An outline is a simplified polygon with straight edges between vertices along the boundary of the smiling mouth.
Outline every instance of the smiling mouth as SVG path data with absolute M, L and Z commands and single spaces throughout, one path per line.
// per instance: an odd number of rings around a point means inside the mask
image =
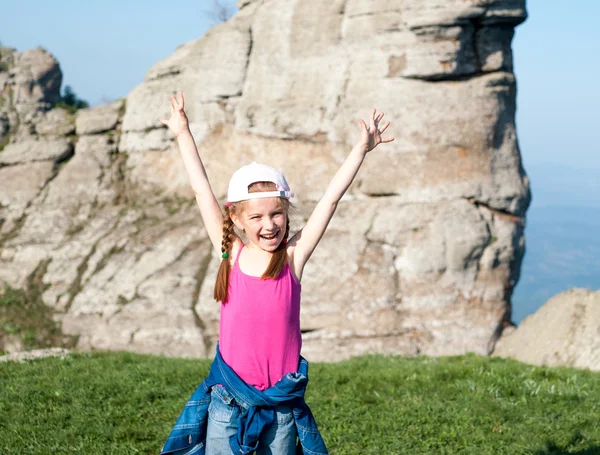
M 272 240 L 276 238 L 277 237 L 277 233 L 270 235 L 261 235 L 261 238 L 268 240 Z

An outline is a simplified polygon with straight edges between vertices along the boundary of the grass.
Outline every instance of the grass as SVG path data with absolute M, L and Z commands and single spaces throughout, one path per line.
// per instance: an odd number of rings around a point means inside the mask
M 600 373 L 563 368 L 535 367 L 508 360 L 470 356 L 435 358 L 413 358 L 369 356 L 333 364 L 311 364 L 307 397 L 331 454 L 574 454 L 585 455 L 600 454 Z M 187 398 L 208 372 L 210 361 L 175 359 L 126 353 L 90 353 L 18 363 L 0 363 L 0 454 L 157 454 Z

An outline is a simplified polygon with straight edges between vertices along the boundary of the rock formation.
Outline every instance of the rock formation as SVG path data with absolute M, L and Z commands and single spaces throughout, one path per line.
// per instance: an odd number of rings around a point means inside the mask
M 52 107 L 60 77 L 57 61 L 41 50 L 20 53 L 2 49 L 0 124 L 4 148 L 0 155 L 0 282 L 22 288 L 33 273 L 44 278 L 43 302 L 54 309 L 65 334 L 79 335 L 78 348 L 121 349 L 178 356 L 211 356 L 218 333 L 219 306 L 211 298 L 219 258 L 213 253 L 190 192 L 174 141 L 157 119 L 168 114 L 168 95 L 183 90 L 191 126 L 217 197 L 223 202 L 230 173 L 242 165 L 255 160 L 281 168 L 299 198 L 292 228 L 301 226 L 357 137 L 356 121 L 377 106 L 392 122 L 396 142 L 371 152 L 304 273 L 302 320 L 305 356 L 313 360 L 335 360 L 370 352 L 441 355 L 469 352 L 488 354 L 510 317 L 510 296 L 518 278 L 524 247 L 524 216 L 530 200 L 528 180 L 522 168 L 515 129 L 515 84 L 510 46 L 514 27 L 525 19 L 524 0 L 414 1 L 368 0 L 242 0 L 237 15 L 153 66 L 125 100 L 71 114 Z
M 570 289 L 551 298 L 534 314 L 526 318 L 517 329 L 503 335 L 494 352 L 496 356 L 513 358 L 525 362 L 538 365 L 577 367 L 600 371 L 600 291 L 593 291 L 585 289 Z

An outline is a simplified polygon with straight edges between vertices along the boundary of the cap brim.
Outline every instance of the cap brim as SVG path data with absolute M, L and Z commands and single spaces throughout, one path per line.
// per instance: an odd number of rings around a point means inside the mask
M 290 198 L 294 197 L 294 193 L 290 191 L 271 191 L 267 192 L 258 192 L 245 194 L 243 197 L 233 198 L 227 202 L 237 202 L 245 200 L 264 198 L 273 197 L 279 197 Z

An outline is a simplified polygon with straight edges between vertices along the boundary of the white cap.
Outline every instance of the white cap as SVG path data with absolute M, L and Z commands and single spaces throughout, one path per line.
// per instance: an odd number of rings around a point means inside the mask
M 232 175 L 229 185 L 227 202 L 238 202 L 243 200 L 272 197 L 281 197 L 290 198 L 294 196 L 283 174 L 278 170 L 270 166 L 254 162 L 239 169 Z M 276 185 L 277 191 L 260 192 L 248 193 L 249 186 L 257 182 L 271 182 Z

